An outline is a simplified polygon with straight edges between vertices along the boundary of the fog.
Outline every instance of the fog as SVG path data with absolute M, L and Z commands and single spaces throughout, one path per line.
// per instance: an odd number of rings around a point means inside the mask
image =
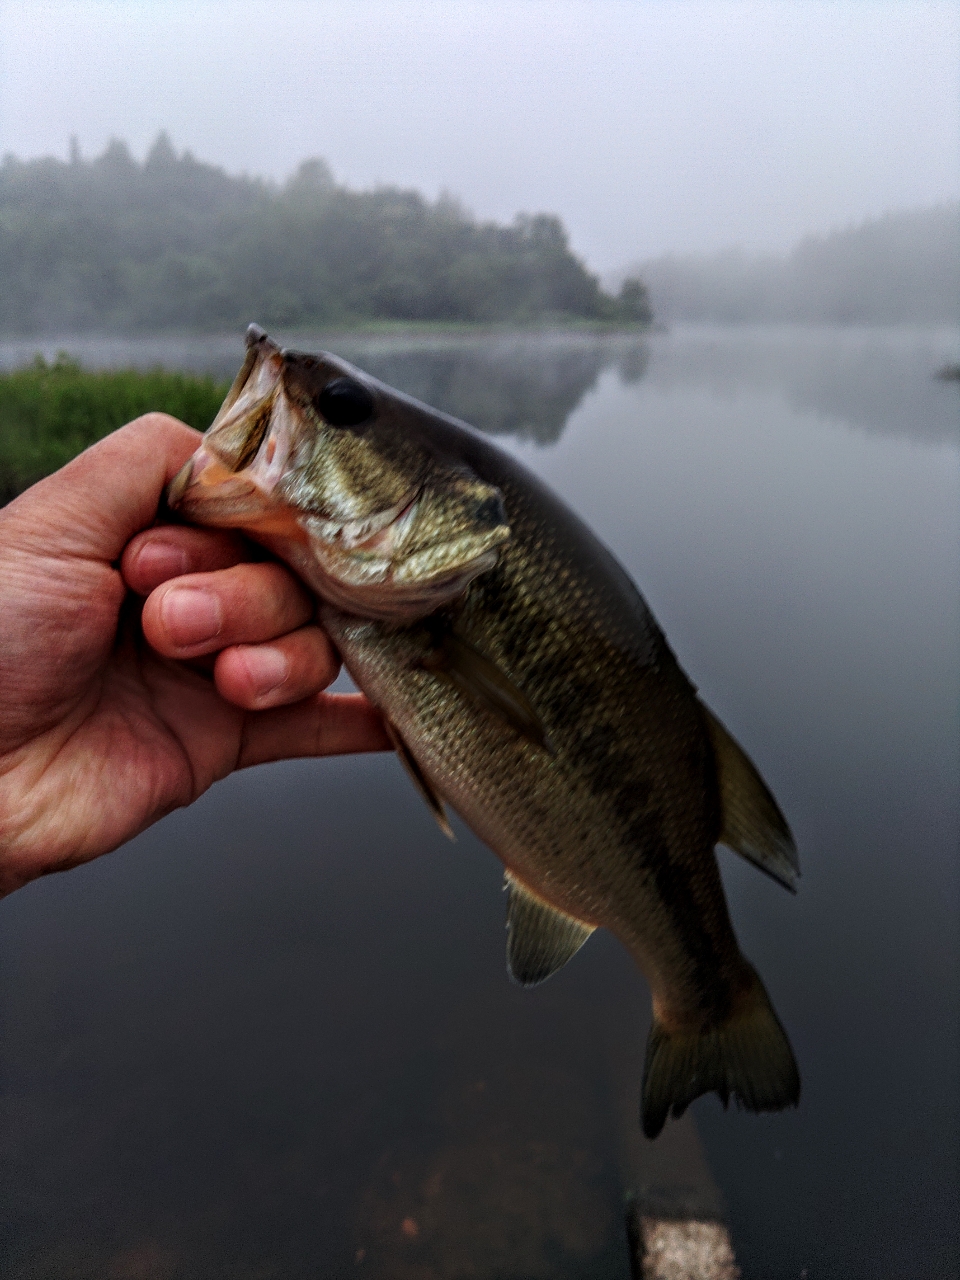
M 360 188 L 380 182 L 414 186 L 432 198 L 447 188 L 480 217 L 508 220 L 519 210 L 556 212 L 564 219 L 575 250 L 597 271 L 666 253 L 710 252 L 734 244 L 751 251 L 784 252 L 801 237 L 898 209 L 937 204 L 960 196 L 960 106 L 956 89 L 960 67 L 960 10 L 945 3 L 719 3 L 556 0 L 250 0 L 5 0 L 0 40 L 0 149 L 25 157 L 66 153 L 73 134 L 85 155 L 100 153 L 112 136 L 122 137 L 141 158 L 161 128 L 169 131 L 175 145 L 226 168 L 283 180 L 309 155 L 325 156 L 339 180 Z
M 753 256 L 733 249 L 709 255 L 663 255 L 630 268 L 648 284 L 655 314 L 660 322 L 820 322 L 847 324 L 923 324 L 956 325 L 960 319 L 960 204 L 891 214 L 827 236 L 805 238 L 788 256 Z

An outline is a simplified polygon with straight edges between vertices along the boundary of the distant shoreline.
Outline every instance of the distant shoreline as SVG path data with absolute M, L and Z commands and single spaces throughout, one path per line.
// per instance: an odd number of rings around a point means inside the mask
M 560 318 L 555 320 L 519 321 L 450 321 L 364 320 L 334 325 L 316 323 L 312 324 L 264 326 L 271 332 L 281 333 L 286 337 L 377 337 L 384 336 L 415 337 L 466 337 L 491 335 L 587 333 L 612 334 L 620 333 L 637 334 L 666 332 L 666 326 L 656 323 L 631 323 L 583 318 Z M 217 340 L 243 334 L 244 326 L 240 324 L 235 328 L 222 326 L 98 331 L 86 328 L 83 332 L 64 331 L 25 333 L 0 331 L 0 344 L 9 345 L 35 342 L 47 345 L 57 342 L 146 342 L 200 340 Z
M 270 328 L 271 335 L 283 345 L 311 350 L 330 349 L 348 353 L 354 359 L 351 349 L 398 351 L 406 347 L 438 350 L 472 345 L 493 347 L 506 343 L 529 344 L 533 347 L 650 341 L 693 335 L 722 342 L 739 337 L 780 339 L 792 333 L 800 343 L 822 332 L 834 333 L 839 343 L 908 334 L 945 343 L 940 365 L 955 366 L 954 349 L 960 354 L 960 326 L 938 323 L 865 325 L 822 322 L 677 322 L 673 324 L 628 325 L 594 321 L 552 323 L 406 322 L 389 320 L 333 326 Z M 0 374 L 28 366 L 39 356 L 51 363 L 62 352 L 86 368 L 193 369 L 201 373 L 213 369 L 224 376 L 242 360 L 244 327 L 210 330 L 161 330 L 148 333 L 61 333 L 0 336 Z

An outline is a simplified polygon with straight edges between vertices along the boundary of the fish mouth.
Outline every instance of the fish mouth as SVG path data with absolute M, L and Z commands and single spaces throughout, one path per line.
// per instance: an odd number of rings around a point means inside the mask
M 267 504 L 268 496 L 248 472 L 236 473 L 202 445 L 169 484 L 166 493 L 167 507 L 200 524 L 224 527 L 242 527 L 246 519 L 262 512 Z
M 167 506 L 195 524 L 239 529 L 289 563 L 318 594 L 344 612 L 375 619 L 402 622 L 422 618 L 461 594 L 475 577 L 495 567 L 510 530 L 502 526 L 453 543 L 415 544 L 412 555 L 403 554 L 416 527 L 424 494 L 422 487 L 410 491 L 390 507 L 349 519 L 298 510 L 266 480 L 261 466 L 234 472 L 204 443 L 174 478 L 167 489 Z
M 287 520 L 301 522 L 313 539 L 341 552 L 364 559 L 392 560 L 415 522 L 422 488 L 411 490 L 392 506 L 356 518 L 301 512 L 276 491 L 276 480 L 281 471 L 271 441 L 267 440 L 263 466 L 259 455 L 253 466 L 235 472 L 204 443 L 170 482 L 165 495 L 168 508 L 199 524 L 241 528 L 254 535 L 258 528 L 273 527 Z

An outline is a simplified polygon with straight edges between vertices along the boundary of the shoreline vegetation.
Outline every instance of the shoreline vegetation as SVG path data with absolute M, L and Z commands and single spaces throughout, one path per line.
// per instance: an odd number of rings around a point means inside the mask
M 0 336 L 21 337 L 71 333 L 135 336 L 185 330 L 205 332 L 244 327 L 251 318 L 272 329 L 350 329 L 371 324 L 651 325 L 653 317 L 644 283 L 630 274 L 610 293 L 572 250 L 561 218 L 549 213 L 518 214 L 510 225 L 479 221 L 448 193 L 431 202 L 418 192 L 387 185 L 359 192 L 337 183 L 323 159 L 306 160 L 282 186 L 225 170 L 176 151 L 162 132 L 141 164 L 115 139 L 98 158 L 85 159 L 74 141 L 67 162 L 50 157 L 25 162 L 7 154 L 0 165 Z
M 136 417 L 151 411 L 167 412 L 201 431 L 210 425 L 230 385 L 229 379 L 222 381 L 207 375 L 164 370 L 87 370 L 69 356 L 61 355 L 52 363 L 39 356 L 30 364 L 0 375 L 0 504 L 5 503 L 40 479 L 58 469 L 90 445 Z

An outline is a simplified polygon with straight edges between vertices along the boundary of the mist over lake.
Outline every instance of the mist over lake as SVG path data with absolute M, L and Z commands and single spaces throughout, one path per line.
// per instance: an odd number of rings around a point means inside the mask
M 602 934 L 542 989 L 518 991 L 505 973 L 501 866 L 463 827 L 449 846 L 392 757 L 293 762 L 239 774 L 105 860 L 31 886 L 2 903 L 6 1266 L 9 1276 L 200 1275 L 625 1277 L 623 1193 L 645 1179 L 710 1178 L 722 1201 L 745 1278 L 947 1276 L 958 1269 L 960 914 L 957 694 L 960 690 L 958 388 L 932 375 L 960 351 L 956 329 L 688 327 L 651 335 L 325 336 L 324 344 L 378 376 L 495 434 L 560 492 L 612 548 L 641 588 L 686 670 L 762 769 L 796 833 L 803 875 L 796 899 L 731 854 L 721 859 L 732 915 L 745 952 L 762 973 L 795 1047 L 805 1087 L 798 1112 L 755 1117 L 701 1099 L 673 1149 L 623 1139 L 635 1116 L 648 1014 L 644 984 L 619 946 Z M 60 341 L 86 365 L 184 367 L 226 378 L 240 361 L 240 336 L 137 342 Z M 0 346 L 4 368 L 20 364 L 37 349 L 28 342 Z

